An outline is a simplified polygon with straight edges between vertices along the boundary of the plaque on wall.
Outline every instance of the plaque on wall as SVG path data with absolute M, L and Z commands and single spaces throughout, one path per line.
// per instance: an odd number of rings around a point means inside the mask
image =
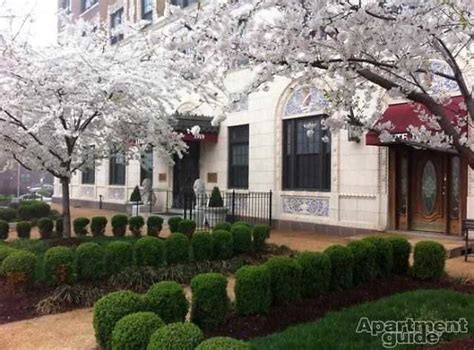
M 217 183 L 218 179 L 218 177 L 217 173 L 207 173 L 207 182 L 210 183 Z
M 167 174 L 165 173 L 160 173 L 159 176 L 159 182 L 166 182 L 167 180 Z

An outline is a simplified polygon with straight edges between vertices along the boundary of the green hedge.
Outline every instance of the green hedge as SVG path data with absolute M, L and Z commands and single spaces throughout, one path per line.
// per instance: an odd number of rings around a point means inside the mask
M 141 350 L 146 349 L 152 335 L 155 331 L 164 326 L 163 322 L 158 315 L 151 312 L 138 312 L 122 317 L 115 325 L 112 334 L 112 350 Z
M 179 227 L 179 224 L 183 219 L 180 217 L 172 217 L 168 219 L 168 225 L 171 233 L 180 232 L 178 231 Z
M 212 260 L 214 257 L 214 245 L 213 236 L 208 232 L 198 232 L 192 237 L 191 244 L 193 253 L 193 257 L 195 261 L 199 261 Z
M 55 220 L 55 233 L 57 237 L 62 237 L 64 229 L 63 228 L 64 224 L 63 223 L 63 219 L 64 218 L 60 217 Z
M 269 259 L 264 265 L 269 269 L 271 277 L 271 282 L 273 303 L 276 305 L 281 305 L 290 304 L 298 301 L 301 297 L 302 274 L 303 270 L 296 260 L 285 256 L 276 256 Z
M 252 250 L 252 236 L 251 229 L 244 225 L 234 225 L 231 230 L 233 241 L 233 249 L 236 254 L 246 253 L 250 253 Z
M 215 337 L 206 340 L 199 345 L 195 350 L 252 350 L 251 345 L 243 341 L 227 337 Z
M 18 236 L 18 238 L 23 239 L 30 239 L 31 235 L 31 228 L 32 228 L 30 223 L 26 221 L 21 221 L 16 224 L 16 229 Z
M 182 286 L 176 282 L 172 281 L 162 281 L 152 286 L 145 295 L 145 299 L 150 311 L 152 311 L 159 315 L 162 320 L 166 323 L 180 322 L 184 322 L 189 308 L 189 304 Z
M 130 243 L 122 241 L 116 241 L 109 244 L 105 247 L 105 264 L 108 274 L 114 274 L 120 272 L 126 268 L 134 265 L 133 247 Z
M 11 208 L 0 208 L 0 220 L 6 221 L 9 222 L 14 221 L 17 217 L 17 212 L 15 209 Z
M 162 217 L 158 216 L 149 216 L 146 223 L 147 227 L 147 235 L 151 236 L 158 237 L 162 229 L 163 223 L 164 221 Z
M 106 228 L 108 221 L 106 217 L 102 216 L 94 216 L 96 217 L 92 217 L 90 225 L 91 232 L 93 236 L 97 237 L 104 236 Z
M 50 206 L 46 202 L 36 201 L 24 201 L 19 204 L 18 211 L 18 216 L 23 220 L 28 221 L 45 217 L 49 217 L 51 210 Z
M 213 235 L 214 244 L 215 252 L 215 258 L 224 260 L 232 258 L 234 254 L 233 242 L 233 238 L 231 233 L 227 231 L 221 230 L 214 230 L 212 235 Z
M 330 287 L 331 277 L 331 262 L 329 257 L 327 254 L 319 252 L 303 252 L 297 256 L 297 262 L 302 266 L 302 284 L 301 293 L 303 297 L 310 298 L 314 297 L 328 291 Z
M 145 221 L 143 217 L 141 216 L 132 216 L 134 217 L 130 217 L 128 222 L 129 228 L 129 229 L 135 237 L 140 237 L 141 235 L 141 231 L 145 224 Z
M 262 265 L 258 266 L 245 266 L 240 268 L 235 274 L 235 305 L 237 313 L 244 315 L 263 314 L 268 312 L 272 303 L 272 298 L 271 277 L 270 272 L 266 266 Z
M 410 254 L 411 250 L 411 246 L 410 242 L 406 239 L 402 237 L 398 237 L 394 236 L 386 239 L 391 243 L 393 254 L 393 265 L 392 272 L 396 274 L 407 274 L 410 266 L 409 261 Z
M 191 320 L 196 324 L 203 329 L 208 330 L 215 328 L 223 323 L 228 312 L 230 303 L 227 294 L 227 280 L 224 275 L 216 273 L 204 273 L 196 276 L 191 280 L 192 300 Z
M 4 240 L 8 239 L 9 233 L 9 226 L 8 222 L 4 221 L 5 220 L 0 220 L 0 240 Z
M 173 233 L 165 240 L 166 260 L 168 264 L 186 263 L 189 259 L 189 247 L 190 243 L 188 237 L 181 233 Z
M 434 241 L 420 241 L 415 245 L 414 254 L 414 262 L 412 270 L 414 277 L 424 280 L 433 280 L 441 278 L 444 272 L 446 256 L 446 252 L 443 245 Z
M 342 290 L 351 288 L 353 285 L 353 279 L 354 257 L 352 252 L 349 248 L 339 245 L 333 245 L 325 250 L 325 253 L 329 256 L 331 263 L 331 289 L 336 290 Z
M 116 237 L 121 237 L 125 236 L 128 222 L 128 217 L 125 215 L 121 214 L 117 214 L 112 217 L 111 222 L 113 235 Z
M 256 225 L 253 229 L 252 233 L 253 239 L 253 243 L 255 251 L 262 251 L 265 246 L 265 244 L 266 240 L 270 237 L 270 233 L 271 229 L 269 225 Z
M 178 225 L 178 232 L 185 234 L 189 239 L 191 239 L 196 230 L 196 223 L 192 220 L 184 219 L 180 221 Z
M 78 279 L 83 280 L 98 280 L 102 278 L 106 275 L 105 258 L 105 249 L 96 243 L 90 242 L 79 244 L 79 246 L 76 249 L 76 253 L 77 271 Z
M 353 278 L 353 284 L 356 286 L 372 280 L 376 278 L 378 273 L 377 258 L 377 250 L 374 244 L 373 245 L 370 241 L 360 240 L 349 242 L 348 247 L 351 251 L 354 257 Z
M 224 223 L 219 223 L 214 226 L 213 231 L 222 230 L 230 232 L 231 228 L 232 228 L 232 224 L 228 222 L 222 222 Z
M 164 241 L 158 238 L 152 236 L 148 236 L 139 239 L 134 245 L 135 255 L 136 262 L 138 266 L 155 266 L 155 267 L 163 265 L 165 258 L 165 245 Z
M 368 241 L 374 245 L 376 250 L 376 258 L 378 270 L 378 276 L 387 277 L 391 273 L 393 266 L 393 251 L 391 243 L 387 239 L 383 237 L 378 237 L 374 236 L 372 237 L 368 237 L 363 240 Z
M 194 324 L 188 322 L 184 323 L 173 323 L 158 329 L 151 337 L 147 350 L 193 350 L 204 340 L 204 336 L 201 330 Z
M 45 254 L 44 259 L 44 267 L 45 275 L 47 279 L 50 283 L 55 285 L 59 284 L 63 284 L 73 282 L 75 278 L 74 273 L 74 263 L 75 257 L 74 253 L 71 248 L 63 246 L 56 246 L 48 249 Z
M 10 252 L 7 257 L 3 260 L 2 265 L 2 273 L 14 284 L 30 284 L 33 280 L 37 259 L 35 255 L 32 253 L 25 251 L 17 250 L 19 251 Z
M 51 238 L 53 233 L 54 227 L 54 223 L 52 219 L 48 218 L 41 218 L 37 223 L 41 239 L 47 239 Z
M 86 236 L 88 233 L 87 226 L 89 225 L 90 221 L 88 218 L 84 217 L 80 217 L 73 220 L 73 229 L 74 233 L 78 236 Z
M 252 229 L 252 225 L 250 223 L 243 221 L 237 221 L 232 224 L 232 227 L 239 226 L 243 226 L 241 225 L 248 227 L 250 229 Z
M 3 273 L 2 266 L 4 259 L 5 259 L 11 254 L 17 251 L 17 250 L 5 245 L 0 245 L 0 275 L 4 274 Z

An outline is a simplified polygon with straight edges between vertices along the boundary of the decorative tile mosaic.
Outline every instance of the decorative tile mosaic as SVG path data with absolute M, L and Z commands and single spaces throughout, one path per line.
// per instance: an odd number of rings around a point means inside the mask
M 325 216 L 329 216 L 329 198 L 321 197 L 308 197 L 286 196 L 282 196 L 283 213 L 306 215 Z
M 327 106 L 327 102 L 325 98 L 322 93 L 315 88 L 309 86 L 305 86 L 297 89 L 291 96 L 286 105 L 284 116 L 286 117 L 298 115 L 307 114 L 314 112 L 320 112 Z

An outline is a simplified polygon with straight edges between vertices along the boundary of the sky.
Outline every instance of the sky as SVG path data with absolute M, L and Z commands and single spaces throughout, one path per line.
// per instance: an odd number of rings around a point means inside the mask
M 55 42 L 57 35 L 57 0 L 0 0 L 0 33 L 6 33 L 11 32 L 11 27 L 15 33 L 22 27 L 22 35 L 30 40 L 32 44 L 41 46 L 51 44 Z M 25 23 L 24 19 L 27 17 L 28 19 Z M 9 26 L 12 21 L 13 25 Z

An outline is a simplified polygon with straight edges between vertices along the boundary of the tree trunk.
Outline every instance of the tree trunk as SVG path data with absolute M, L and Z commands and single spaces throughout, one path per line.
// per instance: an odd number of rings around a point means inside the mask
M 61 178 L 60 183 L 61 181 L 62 189 L 62 200 L 63 222 L 63 238 L 67 238 L 71 237 L 71 226 L 70 203 L 70 194 L 69 187 L 70 179 L 68 178 Z

